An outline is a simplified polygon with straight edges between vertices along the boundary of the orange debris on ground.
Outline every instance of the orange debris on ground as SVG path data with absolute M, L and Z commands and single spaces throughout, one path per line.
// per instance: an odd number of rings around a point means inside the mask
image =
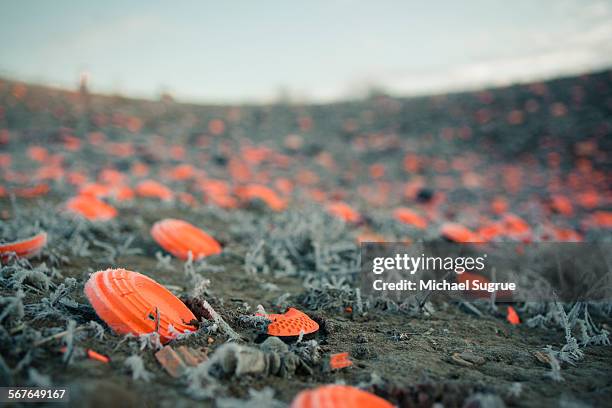
M 408 225 L 411 225 L 417 228 L 421 229 L 425 229 L 427 226 L 427 220 L 412 210 L 408 208 L 403 207 L 401 208 L 397 208 L 393 213 L 395 218 L 399 221 Z
M 521 324 L 520 323 L 520 319 L 515 309 L 511 306 L 507 306 L 507 320 L 510 324 L 515 325 Z
M 7 257 L 12 253 L 21 258 L 29 258 L 38 254 L 47 243 L 47 232 L 40 232 L 34 236 L 26 239 L 8 243 L 0 243 L 0 259 L 4 260 Z
M 186 371 L 187 367 L 194 367 L 207 359 L 206 353 L 186 346 L 179 346 L 176 350 L 172 347 L 167 345 L 155 353 L 155 357 L 169 375 L 175 378 L 178 378 Z
M 440 228 L 440 232 L 443 237 L 451 241 L 459 243 L 467 243 L 480 242 L 481 240 L 479 236 L 475 233 L 466 227 L 460 224 L 454 223 L 446 223 Z
M 197 329 L 189 323 L 197 320 L 191 311 L 180 300 L 164 287 L 152 279 L 139 273 L 121 269 L 108 269 L 92 274 L 86 283 L 84 290 L 86 296 L 100 318 L 105 321 L 117 334 L 130 334 L 138 335 L 158 332 L 161 343 L 166 343 L 174 338 L 178 334 Z M 173 330 L 169 330 L 172 324 Z
M 141 182 L 136 186 L 135 190 L 137 195 L 141 197 L 152 198 L 157 198 L 161 200 L 168 201 L 174 199 L 174 194 L 169 188 L 158 182 L 154 180 L 149 179 Z
M 118 213 L 116 209 L 108 204 L 92 196 L 86 195 L 79 195 L 71 199 L 66 203 L 66 207 L 69 211 L 80 215 L 92 221 L 106 221 L 116 217 Z
M 249 184 L 249 185 L 237 187 L 235 190 L 236 195 L 244 202 L 250 202 L 256 200 L 261 200 L 271 209 L 275 211 L 283 211 L 287 206 L 287 202 L 283 199 L 273 190 L 267 186 L 256 184 Z
M 273 322 L 268 325 L 267 333 L 273 336 L 286 337 L 299 336 L 301 332 L 306 335 L 313 333 L 319 330 L 319 324 L 313 320 L 306 314 L 294 308 L 289 308 L 285 314 L 256 314 L 259 316 L 264 316 Z
M 151 229 L 150 233 L 154 240 L 163 248 L 179 259 L 187 261 L 190 251 L 194 259 L 199 259 L 204 257 L 221 253 L 222 249 L 221 245 L 212 237 L 202 230 L 187 222 L 182 220 L 168 218 L 155 223 Z
M 298 394 L 291 403 L 290 408 L 393 408 L 393 405 L 387 401 L 373 394 L 354 387 L 342 385 L 326 385 L 312 389 L 303 391 Z
M 349 205 L 344 202 L 339 201 L 328 204 L 326 207 L 328 213 L 335 217 L 339 218 L 347 222 L 352 223 L 357 223 L 361 220 L 361 216 L 359 212 L 354 209 Z
M 340 369 L 352 366 L 353 362 L 349 358 L 349 352 L 344 352 L 330 355 L 330 369 L 335 370 Z

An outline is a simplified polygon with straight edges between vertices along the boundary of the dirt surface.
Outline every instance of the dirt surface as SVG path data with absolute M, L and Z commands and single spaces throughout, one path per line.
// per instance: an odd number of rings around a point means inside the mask
M 581 346 L 582 357 L 572 364 L 561 361 L 560 382 L 551 378 L 551 364 L 537 357 L 547 345 L 558 351 L 567 343 L 563 325 L 551 314 L 556 305 L 514 305 L 523 322 L 517 326 L 507 323 L 505 305 L 434 302 L 424 310 L 357 295 L 358 274 L 349 267 L 358 256 L 358 236 L 413 241 L 439 239 L 441 225 L 448 221 L 460 222 L 475 230 L 511 212 L 528 220 L 530 239 L 611 241 L 610 227 L 594 215 L 611 210 L 610 149 L 612 126 L 611 72 L 471 94 L 403 100 L 380 96 L 364 102 L 325 106 L 204 107 L 73 94 L 30 86 L 22 97 L 17 84 L 2 82 L 3 173 L 5 193 L 0 199 L 2 242 L 26 237 L 41 229 L 49 232 L 49 243 L 40 255 L 25 263 L 12 260 L 3 264 L 0 284 L 2 384 L 70 386 L 73 406 L 285 406 L 299 391 L 330 383 L 344 383 L 364 388 L 399 406 L 476 406 L 608 406 L 612 393 L 612 353 L 608 341 Z M 267 312 L 283 312 L 292 305 L 319 322 L 320 331 L 302 340 L 285 339 L 292 351 L 306 362 L 288 376 L 262 373 L 242 376 L 222 373 L 199 383 L 196 376 L 170 377 L 138 339 L 115 335 L 97 316 L 82 292 L 90 272 L 119 267 L 147 274 L 190 304 L 196 298 L 206 299 L 242 338 L 236 343 L 259 350 L 266 335 L 248 320 L 261 304 Z M 78 172 L 88 181 L 100 180 L 102 169 L 120 170 L 131 188 L 145 177 L 162 181 L 178 195 L 170 202 L 140 197 L 123 202 L 115 197 L 102 198 L 117 208 L 120 215 L 107 222 L 88 222 L 65 212 L 64 201 L 85 185 L 74 182 Z M 223 253 L 191 265 L 167 257 L 148 232 L 153 223 L 167 217 L 186 219 L 209 233 L 223 245 Z M 272 186 L 289 205 L 282 211 L 274 211 L 262 200 L 246 200 L 236 192 L 237 208 L 220 208 L 199 186 L 211 179 L 227 181 L 232 187 L 255 182 Z M 211 359 L 229 337 L 205 320 L 196 334 L 170 343 L 205 349 Z M 325 204 L 339 199 L 351 203 L 363 215 L 359 223 L 342 222 L 325 212 Z M 413 207 L 429 220 L 426 229 L 400 225 L 389 213 L 399 205 Z M 54 158 L 32 159 L 31 146 L 41 146 L 59 157 L 61 176 L 41 177 L 41 172 Z M 609 304 L 589 308 L 598 334 L 606 334 L 612 324 Z M 172 177 L 171 169 L 188 162 L 205 174 L 185 180 Z M 329 368 L 329 355 L 348 351 L 354 366 L 334 371 Z M 151 378 L 146 382 L 124 363 L 129 356 L 140 355 Z M 25 198 L 18 188 L 46 182 L 51 191 Z M 88 348 L 111 358 L 107 365 L 79 354 Z M 502 196 L 510 208 L 492 214 L 491 201 Z M 554 205 L 555 194 L 570 198 L 572 212 Z M 210 280 L 198 294 L 189 267 L 201 278 Z M 263 162 L 244 149 L 265 146 Z M 147 176 L 138 176 L 133 164 L 144 163 L 151 169 Z M 595 205 L 584 204 L 579 195 L 595 191 Z M 527 319 L 548 316 L 545 324 L 528 326 Z M 95 321 L 105 329 L 102 338 L 88 322 Z M 102 144 L 93 144 L 91 134 L 106 135 Z M 72 320 L 77 332 L 48 339 L 69 329 Z M 66 139 L 66 135 L 82 141 L 75 150 Z M 293 189 L 285 189 L 279 179 L 288 179 Z M 222 118 L 223 130 L 210 122 Z M 196 391 L 210 389 L 214 399 Z M 64 346 L 73 351 L 69 357 L 59 349 Z M 578 337 L 579 324 L 569 329 Z

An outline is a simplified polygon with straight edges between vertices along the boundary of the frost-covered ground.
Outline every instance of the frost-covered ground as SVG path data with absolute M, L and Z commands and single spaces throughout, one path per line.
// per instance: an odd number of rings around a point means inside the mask
M 415 298 L 401 302 L 366 296 L 358 292 L 359 240 L 439 240 L 441 225 L 456 221 L 483 236 L 499 226 L 494 240 L 583 240 L 611 244 L 612 77 L 610 71 L 587 76 L 476 93 L 403 100 L 379 96 L 366 101 L 323 106 L 207 107 L 70 93 L 0 82 L 0 240 L 8 242 L 45 230 L 50 240 L 40 256 L 29 260 L 4 260 L 0 277 L 0 372 L 3 384 L 71 385 L 74 405 L 123 402 L 154 405 L 285 406 L 300 390 L 336 381 L 359 386 L 402 406 L 459 406 L 479 399 L 481 406 L 606 405 L 611 395 L 610 304 L 562 303 L 514 304 L 522 323 L 513 327 L 506 320 L 506 307 L 488 302 L 432 302 L 421 306 Z M 205 349 L 210 359 L 178 378 L 169 377 L 154 358 L 157 336 L 125 337 L 114 334 L 96 315 L 82 292 L 90 272 L 118 266 L 149 275 L 181 297 L 202 321 L 198 332 L 170 343 Z M 198 262 L 182 262 L 167 255 L 149 236 L 151 224 L 167 217 L 186 219 L 209 233 L 223 244 L 223 253 Z M 280 313 L 291 305 L 309 314 L 321 327 L 317 334 L 286 342 L 264 337 L 266 321 L 252 316 L 259 309 Z M 89 222 L 65 212 L 65 202 L 80 191 L 96 194 L 119 211 L 111 221 Z M 170 188 L 172 199 L 139 196 L 139 183 L 150 178 Z M 358 222 L 345 222 L 326 212 L 328 204 L 343 200 L 361 215 Z M 426 228 L 402 224 L 393 217 L 394 208 L 408 207 L 426 220 Z M 329 370 L 329 355 L 347 351 L 354 366 L 336 371 Z M 519 216 L 529 227 L 518 236 L 505 223 L 509 216 Z M 244 186 L 264 185 L 272 190 L 257 197 L 245 193 Z M 108 365 L 85 357 L 88 348 L 111 358 Z M 207 307 L 219 313 L 216 320 Z

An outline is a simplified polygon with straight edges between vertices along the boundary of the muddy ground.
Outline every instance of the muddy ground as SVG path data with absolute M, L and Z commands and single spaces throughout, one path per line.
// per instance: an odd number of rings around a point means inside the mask
M 140 198 L 126 203 L 110 199 L 121 215 L 106 223 L 85 222 L 64 212 L 63 204 L 79 187 L 52 179 L 50 192 L 40 197 L 0 197 L 4 241 L 24 237 L 34 230 L 44 229 L 50 234 L 48 247 L 28 264 L 3 266 L 1 292 L 4 311 L 21 289 L 24 312 L 11 311 L 2 317 L 2 381 L 6 384 L 71 386 L 73 406 L 284 406 L 300 391 L 323 384 L 342 382 L 369 390 L 399 406 L 464 406 L 472 397 L 470 406 L 609 406 L 612 395 L 612 350 L 608 344 L 582 346 L 583 358 L 573 364 L 561 363 L 561 382 L 550 377 L 551 365 L 537 356 L 547 344 L 558 350 L 566 343 L 563 327 L 553 320 L 540 327 L 528 327 L 524 322 L 536 314 L 525 305 L 515 304 L 523 323 L 515 326 L 507 323 L 505 305 L 492 310 L 487 302 L 470 307 L 453 302 L 434 302 L 428 312 L 409 311 L 366 298 L 360 314 L 356 302 L 357 275 L 342 270 L 358 250 L 356 236 L 368 232 L 394 239 L 436 239 L 443 220 L 481 223 L 475 214 L 487 207 L 490 197 L 507 192 L 511 210 L 524 216 L 538 232 L 551 222 L 579 233 L 583 239 L 610 242 L 610 229 L 584 227 L 594 209 L 575 209 L 571 215 L 539 211 L 550 196 L 532 175 L 538 173 L 545 182 L 565 182 L 579 160 L 572 146 L 595 139 L 599 153 L 587 154 L 598 187 L 609 184 L 611 128 L 610 72 L 584 79 L 574 78 L 546 84 L 556 97 L 539 95 L 542 85 L 494 90 L 491 95 L 452 95 L 443 100 L 397 100 L 381 96 L 373 101 L 336 106 L 247 108 L 229 141 L 244 140 L 252 126 L 253 139 L 283 147 L 282 138 L 293 131 L 309 134 L 303 116 L 328 131 L 313 132 L 314 142 L 292 157 L 290 170 L 272 168 L 272 173 L 296 175 L 302 165 L 329 160 L 321 152 L 332 152 L 340 169 L 322 173 L 316 187 L 326 191 L 326 199 L 353 200 L 366 217 L 359 225 L 340 222 L 327 215 L 320 204 L 294 192 L 290 208 L 279 214 L 260 202 L 224 209 L 198 200 L 197 205 Z M 190 378 L 172 379 L 154 358 L 154 349 L 140 349 L 139 341 L 114 334 L 96 315 L 82 292 L 89 273 L 117 266 L 149 275 L 189 303 L 193 294 L 193 281 L 180 260 L 160 262 L 155 253 L 165 254 L 148 233 L 152 224 L 165 217 L 180 218 L 198 225 L 220 241 L 224 252 L 196 266 L 197 274 L 211 282 L 201 294 L 241 336 L 239 343 L 257 348 L 266 336 L 242 317 L 254 314 L 259 304 L 269 312 L 282 312 L 293 305 L 320 323 L 320 331 L 302 341 L 317 340 L 317 360 L 288 376 L 259 374 L 242 376 L 222 375 L 215 378 L 214 399 L 194 395 Z M 126 172 L 138 158 L 163 175 L 162 169 L 186 161 L 205 167 L 210 176 L 240 179 L 240 175 L 223 176 L 230 153 L 222 146 L 195 143 L 202 131 L 197 116 L 232 118 L 231 108 L 181 106 L 155 114 L 157 104 L 113 98 L 90 101 L 90 118 L 84 120 L 81 108 L 69 109 L 80 96 L 33 88 L 34 98 L 27 103 L 3 94 L 3 125 L 11 134 L 11 140 L 1 148 L 13 156 L 13 170 L 26 172 L 35 165 L 20 159 L 31 144 L 43 144 L 58 153 L 62 133 L 103 131 L 115 142 L 132 140 L 141 147 L 131 156 L 112 157 L 88 146 L 79 151 L 66 151 L 65 168 L 80 170 L 93 180 L 102 168 L 112 167 Z M 466 179 L 458 170 L 438 179 L 442 170 L 415 170 L 433 193 L 444 192 L 446 206 L 429 212 L 430 224 L 425 231 L 400 227 L 381 214 L 400 203 L 428 211 L 421 198 L 400 197 L 379 203 L 379 193 L 358 189 L 361 180 L 368 184 L 367 166 L 358 167 L 354 161 L 387 165 L 386 182 L 410 183 L 411 176 L 400 175 L 405 149 L 395 153 L 397 138 L 407 140 L 408 151 L 452 157 L 454 151 L 476 156 L 475 167 L 485 179 L 489 170 L 503 174 L 521 153 L 534 154 L 524 161 L 526 186 L 513 196 L 501 182 L 450 184 L 448 179 Z M 543 111 L 560 99 L 573 108 L 557 122 L 546 113 L 513 128 L 504 116 L 530 97 L 536 95 Z M 259 239 L 283 241 L 284 237 L 299 247 L 305 260 L 268 256 L 254 264 L 247 261 Z M 330 263 L 341 267 L 331 272 L 309 267 L 315 241 L 328 246 L 342 241 L 355 245 L 348 256 L 333 252 Z M 210 331 L 205 324 L 195 335 L 170 343 L 205 349 L 210 357 L 229 338 L 221 331 Z M 66 344 L 66 336 L 35 344 L 66 329 L 71 319 L 79 329 L 96 320 L 105 329 L 103 338 L 96 337 L 95 330 L 84 329 L 73 336 L 73 356 L 67 359 L 59 349 Z M 473 127 L 472 141 L 419 138 L 410 135 L 442 132 L 452 124 L 460 135 L 461 116 L 481 112 L 466 122 Z M 160 149 L 149 143 L 155 133 L 188 147 L 187 159 L 159 160 Z M 94 113 L 141 116 L 144 125 L 126 133 L 125 123 L 100 124 Z M 134 354 L 141 356 L 151 380 L 134 379 L 124 360 Z M 500 122 L 473 123 L 484 114 L 479 106 L 493 94 L 496 100 L 489 113 L 502 111 Z M 328 369 L 329 354 L 348 352 L 354 366 L 334 371 Z M 591 311 L 597 329 L 610 331 L 612 318 L 600 309 Z M 111 358 L 108 364 L 82 357 L 78 350 L 92 349 Z M 596 210 L 610 209 L 610 189 L 604 187 Z M 366 152 L 358 142 L 347 154 L 344 147 L 361 133 L 366 134 Z M 550 146 L 556 148 L 565 164 L 551 169 Z M 47 304 L 63 282 L 68 289 L 61 296 L 68 301 Z M 190 156 L 189 148 L 197 145 L 213 165 Z M 571 102 L 578 85 L 586 87 L 581 103 Z M 297 271 L 281 270 L 280 259 L 291 259 Z M 129 249 L 120 254 L 100 245 L 117 248 L 129 240 Z M 359 118 L 338 130 L 337 124 L 348 117 Z M 23 273 L 43 265 L 40 275 Z M 4 184 L 9 188 L 21 181 L 14 177 Z M 274 395 L 252 394 L 270 387 Z M 557 132 L 560 138 L 541 141 Z M 469 356 L 468 360 L 455 358 L 457 353 Z M 377 140 L 378 133 L 394 136 Z M 284 340 L 293 348 L 297 339 Z M 179 191 L 179 182 L 167 182 Z

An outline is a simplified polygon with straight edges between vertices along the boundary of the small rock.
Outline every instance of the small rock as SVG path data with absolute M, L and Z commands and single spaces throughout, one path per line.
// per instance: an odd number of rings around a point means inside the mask
M 485 363 L 487 361 L 481 356 L 477 355 L 474 353 L 470 351 L 465 351 L 461 353 L 460 352 L 459 357 L 464 360 L 477 365 L 481 365 Z
M 474 364 L 465 360 L 464 359 L 460 357 L 460 353 L 453 353 L 451 357 L 451 361 L 459 365 L 466 367 L 470 367 L 474 366 Z

